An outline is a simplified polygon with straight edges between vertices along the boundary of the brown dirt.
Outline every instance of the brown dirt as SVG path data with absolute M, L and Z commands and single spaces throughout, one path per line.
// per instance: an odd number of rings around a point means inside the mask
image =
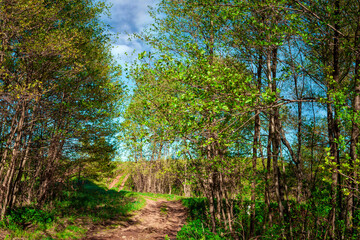
M 123 190 L 126 182 L 130 175 L 128 175 L 130 174 L 126 175 L 121 184 L 121 185 L 118 190 L 119 191 Z
M 110 189 L 114 187 L 115 187 L 115 186 L 119 181 L 122 176 L 123 175 L 118 175 L 110 184 L 108 188 Z M 128 173 L 124 178 L 121 184 L 121 185 L 118 190 L 119 191 L 123 190 L 124 187 L 126 182 L 130 175 Z
M 105 229 L 101 228 L 90 230 L 88 236 L 83 240 L 151 240 L 163 240 L 167 236 L 171 239 L 176 239 L 176 235 L 177 233 L 185 223 L 186 215 L 187 212 L 185 207 L 181 203 L 181 201 L 171 201 L 161 200 L 155 201 L 150 199 L 146 199 L 146 206 L 137 212 L 124 223 L 113 229 Z
M 0 229 L 0 239 L 5 239 L 6 237 L 9 233 L 7 231 Z
M 110 184 L 108 187 L 110 189 L 114 187 L 119 181 L 122 175 L 118 175 Z

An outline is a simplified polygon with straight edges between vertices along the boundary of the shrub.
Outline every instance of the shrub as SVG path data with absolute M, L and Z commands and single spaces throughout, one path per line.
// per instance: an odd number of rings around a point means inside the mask
M 178 233 L 177 236 L 177 240 L 205 240 L 209 239 L 214 240 L 220 240 L 225 239 L 213 233 L 207 228 L 206 228 L 201 220 L 194 220 L 196 221 L 192 221 L 185 225 L 183 227 Z

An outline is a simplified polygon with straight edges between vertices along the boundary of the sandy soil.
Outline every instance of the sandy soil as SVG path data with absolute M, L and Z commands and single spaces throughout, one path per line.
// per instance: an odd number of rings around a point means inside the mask
M 114 187 L 115 187 L 115 186 L 119 181 L 122 176 L 123 175 L 118 175 L 110 184 L 108 187 L 110 189 Z M 128 173 L 124 178 L 121 184 L 121 185 L 118 190 L 119 191 L 123 190 L 126 182 L 130 175 Z
M 126 182 L 130 175 L 131 174 L 127 174 L 123 180 L 120 187 L 119 187 L 118 191 L 119 191 L 123 190 Z
M 119 181 L 122 175 L 118 175 L 110 184 L 108 187 L 110 189 L 114 187 Z
M 88 236 L 83 240 L 120 240 L 118 239 L 127 240 L 157 240 L 164 239 L 166 235 L 171 239 L 176 239 L 176 235 L 177 233 L 185 223 L 187 209 L 182 205 L 180 201 L 171 201 L 161 200 L 155 201 L 150 199 L 146 199 L 146 206 L 142 209 L 138 211 L 125 222 L 113 229 L 103 229 L 107 226 L 99 227 L 95 227 L 94 229 L 90 230 Z

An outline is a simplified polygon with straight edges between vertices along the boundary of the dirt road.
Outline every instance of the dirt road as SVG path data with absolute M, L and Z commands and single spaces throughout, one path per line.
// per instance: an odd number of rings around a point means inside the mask
M 120 180 L 120 178 L 124 175 L 119 175 L 109 184 L 108 188 L 110 189 L 116 186 L 116 185 Z M 130 175 L 128 173 L 123 179 L 121 184 L 117 190 L 118 191 L 119 191 L 123 190 L 126 182 Z
M 96 228 L 90 231 L 88 235 L 84 240 L 151 240 L 163 240 L 167 236 L 171 239 L 176 239 L 176 235 L 177 233 L 185 223 L 187 209 L 182 205 L 180 201 L 170 201 L 162 200 L 154 201 L 156 200 L 146 199 L 146 206 L 142 209 L 134 213 L 134 215 L 120 225 L 115 228 L 111 229 Z

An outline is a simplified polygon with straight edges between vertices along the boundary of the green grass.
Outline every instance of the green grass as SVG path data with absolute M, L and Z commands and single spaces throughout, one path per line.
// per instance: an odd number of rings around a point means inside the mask
M 201 220 L 195 220 L 190 222 L 183 226 L 181 230 L 178 232 L 177 236 L 177 240 L 224 240 L 229 238 L 224 238 L 211 232 L 204 224 Z
M 85 181 L 85 184 L 80 187 L 77 191 L 65 191 L 61 199 L 54 202 L 50 205 L 48 205 L 41 209 L 38 209 L 33 206 L 29 206 L 16 209 L 9 213 L 6 220 L 0 223 L 0 228 L 5 229 L 8 233 L 5 239 L 23 239 L 36 240 L 45 239 L 49 240 L 54 239 L 80 239 L 86 236 L 88 229 L 93 225 L 103 225 L 114 226 L 119 225 L 130 217 L 130 213 L 145 207 L 146 199 L 158 200 L 163 199 L 170 201 L 184 199 L 185 202 L 192 200 L 187 200 L 180 196 L 170 194 L 138 193 L 123 190 L 118 192 L 113 189 L 107 189 L 105 184 L 101 182 L 97 182 Z M 168 210 L 164 205 L 160 210 L 162 214 L 167 214 Z
M 118 225 L 127 220 L 131 212 L 138 210 L 145 206 L 146 201 L 141 194 L 134 193 L 127 191 L 119 191 L 109 190 L 105 187 L 86 180 L 84 185 L 77 192 L 71 191 L 65 192 L 61 200 L 56 201 L 52 204 L 40 209 L 31 206 L 15 209 L 7 215 L 7 219 L 0 223 L 0 228 L 5 229 L 8 233 L 5 239 L 12 239 L 16 238 L 33 240 L 42 239 L 80 239 L 85 236 L 90 226 L 98 224 L 111 224 Z
M 161 206 L 160 211 L 161 214 L 166 215 L 167 215 L 168 211 L 168 210 L 167 206 Z
M 220 240 L 231 239 L 228 237 L 221 237 L 221 231 L 218 231 L 218 234 L 214 234 L 209 230 L 209 226 L 206 224 L 209 222 L 209 218 L 207 206 L 207 202 L 206 198 L 182 198 L 182 203 L 188 210 L 188 215 L 187 222 L 177 234 L 177 240 Z
M 121 186 L 124 180 L 127 175 L 126 173 L 123 173 L 119 180 L 115 185 L 113 189 L 118 190 Z M 124 186 L 125 190 L 126 190 L 125 184 Z
M 143 197 L 150 198 L 148 199 L 154 200 L 156 201 L 160 199 L 164 199 L 168 201 L 174 201 L 183 199 L 184 197 L 172 194 L 164 194 L 146 193 L 133 193 L 136 194 L 138 196 Z

